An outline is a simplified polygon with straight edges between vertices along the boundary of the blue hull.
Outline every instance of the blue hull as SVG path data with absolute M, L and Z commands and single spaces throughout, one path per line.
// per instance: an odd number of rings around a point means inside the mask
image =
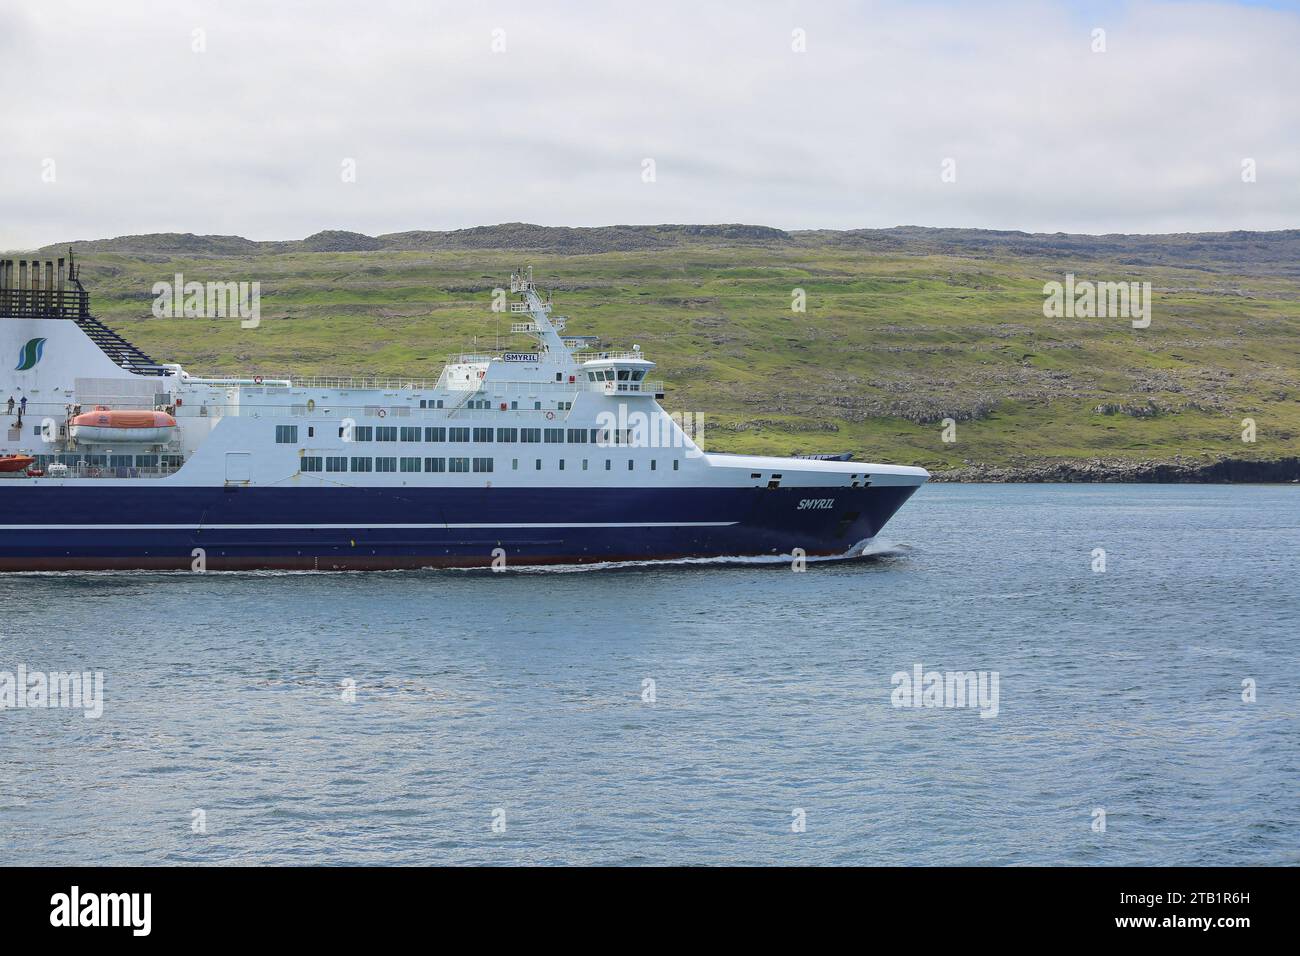
M 273 569 L 349 570 L 491 565 L 494 553 L 504 552 L 507 565 L 782 554 L 801 548 L 807 555 L 837 555 L 877 533 L 915 490 L 915 486 L 820 489 L 738 489 L 414 488 L 89 487 L 24 484 L 5 488 L 6 515 L 0 519 L 0 570 L 190 569 L 200 548 L 208 570 Z

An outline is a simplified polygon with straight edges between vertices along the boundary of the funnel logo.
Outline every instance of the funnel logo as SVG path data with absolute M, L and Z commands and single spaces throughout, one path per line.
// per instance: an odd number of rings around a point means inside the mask
M 20 349 L 19 362 L 15 370 L 24 371 L 32 369 L 42 358 L 46 338 L 32 338 Z

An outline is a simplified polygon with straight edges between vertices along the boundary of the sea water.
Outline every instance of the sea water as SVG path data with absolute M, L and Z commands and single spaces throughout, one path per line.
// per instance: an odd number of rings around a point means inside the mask
M 62 573 L 0 576 L 0 674 L 83 674 L 102 678 L 101 712 L 24 697 L 0 709 L 0 862 L 8 864 L 1300 864 L 1300 487 L 928 485 L 913 498 L 862 557 L 843 561 L 718 561 L 573 569 L 315 574 Z

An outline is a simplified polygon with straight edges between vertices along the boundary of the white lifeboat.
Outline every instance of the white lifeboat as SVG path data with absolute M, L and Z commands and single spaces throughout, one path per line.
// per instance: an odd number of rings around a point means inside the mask
M 113 410 L 101 407 L 74 417 L 70 424 L 70 436 L 79 443 L 90 444 L 165 444 L 176 435 L 176 420 L 165 412 L 138 410 Z

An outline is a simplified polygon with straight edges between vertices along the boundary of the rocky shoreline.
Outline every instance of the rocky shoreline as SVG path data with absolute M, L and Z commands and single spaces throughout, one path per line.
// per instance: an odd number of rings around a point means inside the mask
M 1270 460 L 1219 459 L 1210 461 L 1177 456 L 1169 460 L 1151 460 L 1116 458 L 1025 460 L 1006 465 L 988 465 L 969 461 L 960 468 L 934 472 L 931 479 L 938 482 L 1067 483 L 1300 483 L 1300 458 L 1294 457 Z

